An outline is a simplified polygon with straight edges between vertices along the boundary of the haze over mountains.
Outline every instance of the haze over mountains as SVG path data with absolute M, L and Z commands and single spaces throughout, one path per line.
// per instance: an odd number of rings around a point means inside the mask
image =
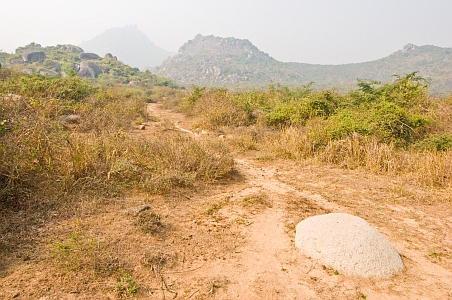
M 357 79 L 368 79 L 388 82 L 394 79 L 393 74 L 402 75 L 419 70 L 420 76 L 431 80 L 431 91 L 435 93 L 449 93 L 452 89 L 452 49 L 433 46 L 418 46 L 410 44 L 406 45 L 400 50 L 384 58 L 370 62 L 336 65 L 320 65 L 291 62 L 285 63 L 276 60 L 256 47 L 248 40 L 197 35 L 194 39 L 189 41 L 180 47 L 178 54 L 163 62 L 163 64 L 155 69 L 157 75 L 170 78 L 180 84 L 190 84 L 206 86 L 232 87 L 237 88 L 264 87 L 273 82 L 291 86 L 297 86 L 314 82 L 316 87 L 323 88 L 335 87 L 344 92 L 356 87 Z
M 446 94 L 452 92 L 452 48 L 443 48 L 429 45 L 419 46 L 408 44 L 401 49 L 384 58 L 368 62 L 337 65 L 324 65 L 293 62 L 282 62 L 261 51 L 248 40 L 242 39 L 198 35 L 181 46 L 177 54 L 165 50 L 155 45 L 135 24 L 121 28 L 112 28 L 90 40 L 82 43 L 80 51 L 96 53 L 102 57 L 108 52 L 126 64 L 142 70 L 150 68 L 152 72 L 160 76 L 169 78 L 179 85 L 195 85 L 213 87 L 224 87 L 236 89 L 262 89 L 273 83 L 294 87 L 308 84 L 314 81 L 314 88 L 334 88 L 346 92 L 356 87 L 357 79 L 365 79 L 389 82 L 394 79 L 393 75 L 403 75 L 416 71 L 423 77 L 431 80 L 430 91 L 435 94 Z M 0 52 L 0 63 L 5 64 L 18 63 L 19 56 Z M 63 65 L 68 62 L 59 62 Z
M 131 25 L 121 28 L 112 28 L 88 41 L 84 41 L 79 45 L 87 52 L 93 52 L 102 56 L 107 53 L 113 53 L 118 59 L 131 66 L 142 70 L 146 68 L 158 66 L 167 58 L 175 54 L 174 52 L 167 51 L 154 44 L 144 33 L 140 31 L 136 25 Z

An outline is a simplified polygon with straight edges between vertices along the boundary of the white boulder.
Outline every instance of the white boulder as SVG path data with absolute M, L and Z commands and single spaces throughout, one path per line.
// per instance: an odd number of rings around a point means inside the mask
M 352 215 L 341 213 L 330 213 L 332 214 L 321 215 L 308 218 L 299 223 L 296 227 L 296 234 L 295 243 L 296 247 L 300 248 L 304 254 L 318 260 L 323 264 L 332 268 L 345 275 L 366 278 L 386 278 L 399 273 L 403 271 L 404 267 L 402 259 L 397 251 L 386 238 L 382 236 L 379 232 L 363 219 Z

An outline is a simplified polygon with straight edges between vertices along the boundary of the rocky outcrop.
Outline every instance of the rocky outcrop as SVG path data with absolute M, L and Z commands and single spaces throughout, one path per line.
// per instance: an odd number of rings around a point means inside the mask
M 96 78 L 101 74 L 109 71 L 109 69 L 90 61 L 82 61 L 80 65 L 80 69 L 78 73 L 80 77 Z
M 10 62 L 10 64 L 15 65 L 22 64 L 24 63 L 23 59 L 12 59 Z
M 59 74 L 59 73 L 53 70 L 46 69 L 42 69 L 39 73 L 39 74 L 49 76 L 58 76 Z
M 112 59 L 115 57 L 110 53 L 106 53 L 104 57 L 106 59 Z
M 405 52 L 403 53 L 407 52 L 412 51 L 416 49 L 416 46 L 410 43 L 408 44 L 407 44 L 403 47 L 402 52 Z
M 98 55 L 94 53 L 80 53 L 80 58 L 83 60 L 97 60 L 102 58 Z
M 26 69 L 22 69 L 22 72 L 26 73 L 30 75 L 33 75 L 34 74 L 34 70 L 33 69 L 25 68 Z
M 67 51 L 75 53 L 82 53 L 85 51 L 82 48 L 77 46 L 68 44 L 63 44 L 65 45 L 57 45 L 55 48 L 59 50 Z
M 46 58 L 46 54 L 44 52 L 40 51 L 27 51 L 23 53 L 22 54 L 23 61 L 30 63 L 37 62 L 44 62 Z
M 46 59 L 43 64 L 44 67 L 48 69 L 52 70 L 56 72 L 60 72 L 61 70 L 61 65 L 58 61 L 50 60 Z
M 247 39 L 226 38 L 197 35 L 194 39 L 189 41 L 180 47 L 178 54 L 165 61 L 161 66 L 156 68 L 156 74 L 164 77 L 168 77 L 179 83 L 186 84 L 218 85 L 229 84 L 234 84 L 240 82 L 260 81 L 269 83 L 299 79 L 299 75 L 292 71 L 282 63 L 277 61 L 266 53 L 262 52 Z

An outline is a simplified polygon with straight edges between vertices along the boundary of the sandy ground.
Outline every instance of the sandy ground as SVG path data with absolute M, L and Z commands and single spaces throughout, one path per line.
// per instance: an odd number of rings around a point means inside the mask
M 289 161 L 267 161 L 259 159 L 256 153 L 249 152 L 236 157 L 236 175 L 230 180 L 212 187 L 183 190 L 164 196 L 132 194 L 127 197 L 96 203 L 84 199 L 71 219 L 52 221 L 38 227 L 32 243 L 14 248 L 2 244 L 3 261 L 0 265 L 0 299 L 112 299 L 133 297 L 139 299 L 452 299 L 452 210 L 447 191 L 423 189 L 395 179 L 357 171 L 319 166 L 305 166 Z M 330 212 L 345 212 L 361 217 L 379 230 L 394 246 L 402 256 L 406 269 L 403 273 L 385 280 L 371 280 L 347 277 L 305 256 L 294 247 L 295 225 L 307 217 Z M 121 278 L 103 275 L 92 275 L 89 266 L 83 267 L 83 260 L 91 261 L 89 257 L 71 257 L 76 263 L 64 261 L 56 264 L 55 244 L 70 240 L 75 231 L 79 234 L 79 247 L 97 255 L 101 252 L 102 259 L 93 261 L 105 264 L 104 269 L 116 264 L 130 272 L 137 287 L 137 294 L 114 291 Z M 175 125 L 177 130 L 205 138 L 218 139 L 214 133 L 193 133 L 190 123 L 182 115 L 165 110 L 158 104 L 149 104 L 149 114 L 159 118 L 160 122 L 148 122 L 145 130 L 137 130 L 136 135 L 154 134 L 163 126 Z M 140 232 L 134 224 L 137 217 L 123 210 L 147 203 L 152 210 L 162 216 L 163 231 L 155 236 Z

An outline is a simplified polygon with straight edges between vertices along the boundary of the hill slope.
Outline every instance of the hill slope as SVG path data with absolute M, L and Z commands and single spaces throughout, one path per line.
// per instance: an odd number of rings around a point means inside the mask
M 82 77 L 87 77 L 92 79 L 97 78 L 104 82 L 104 84 L 123 83 L 163 85 L 175 87 L 169 79 L 163 78 L 159 78 L 148 70 L 141 71 L 128 65 L 112 56 L 106 57 L 91 56 L 80 47 L 68 44 L 44 47 L 34 42 L 27 45 L 17 48 L 15 54 L 11 54 L 0 52 L 0 62 L 3 68 L 12 68 L 32 75 L 37 74 L 61 77 L 72 76 L 77 74 Z M 26 53 L 39 53 L 42 59 L 34 61 L 28 60 Z
M 317 87 L 325 88 L 334 87 L 346 91 L 355 86 L 358 78 L 385 81 L 391 81 L 394 74 L 402 75 L 416 71 L 420 71 L 420 76 L 432 79 L 431 91 L 435 93 L 446 93 L 452 91 L 452 49 L 432 46 L 417 46 L 409 44 L 400 50 L 384 58 L 369 62 L 338 65 L 322 65 L 298 63 L 287 63 L 279 62 L 260 50 L 247 40 L 197 35 L 194 39 L 187 42 L 179 49 L 179 53 L 165 61 L 155 70 L 158 75 L 168 77 L 182 84 L 191 84 L 211 86 L 239 87 L 252 87 L 257 88 L 266 86 L 272 82 L 290 86 L 302 85 L 313 81 Z
M 419 71 L 420 76 L 431 79 L 430 91 L 439 94 L 447 93 L 452 91 L 452 48 L 443 48 L 429 45 L 419 46 L 408 44 L 398 51 L 384 58 L 372 61 L 360 63 L 337 65 L 319 65 L 296 63 L 287 63 L 301 75 L 303 79 L 313 81 L 324 87 L 336 86 L 340 89 L 349 88 L 355 86 L 357 79 L 371 79 L 385 82 L 392 80 L 394 74 L 401 75 L 415 71 Z
M 178 54 L 165 61 L 161 66 L 156 68 L 156 73 L 173 79 L 182 84 L 191 84 L 214 85 L 225 86 L 266 84 L 272 81 L 281 82 L 298 82 L 299 76 L 296 71 L 286 64 L 278 61 L 261 51 L 250 42 L 246 40 L 197 35 L 194 39 L 189 41 L 180 47 Z
M 114 53 L 118 58 L 118 59 L 131 66 L 142 69 L 159 65 L 170 56 L 174 54 L 161 48 L 156 45 L 142 32 L 138 29 L 136 25 L 132 25 L 122 28 L 112 28 L 88 41 L 84 41 L 80 45 L 85 51 L 97 53 L 102 56 L 107 53 Z

